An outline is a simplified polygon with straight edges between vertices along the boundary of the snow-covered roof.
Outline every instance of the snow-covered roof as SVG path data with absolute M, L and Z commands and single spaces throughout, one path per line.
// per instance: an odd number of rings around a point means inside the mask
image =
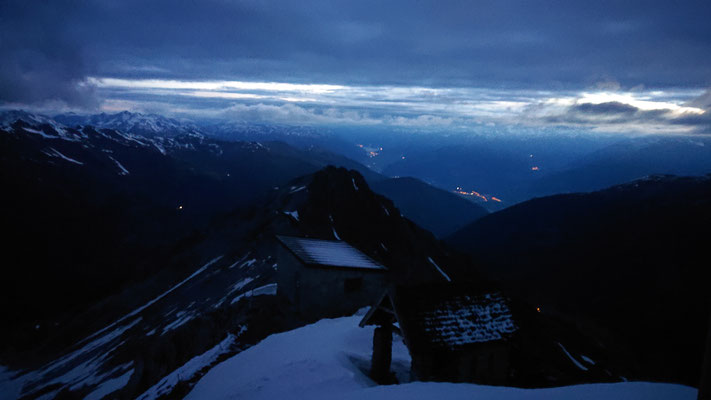
M 453 349 L 472 344 L 502 340 L 507 338 L 518 329 L 515 323 L 506 298 L 499 292 L 474 292 L 452 286 L 438 286 L 403 289 L 398 289 L 394 299 L 397 317 L 406 335 L 416 347 L 442 347 Z
M 445 300 L 428 310 L 422 310 L 419 316 L 422 326 L 427 332 L 433 343 L 453 347 L 471 343 L 488 342 L 502 339 L 517 329 L 509 309 L 501 294 L 487 294 L 475 297 L 465 296 Z
M 342 241 L 323 240 L 281 236 L 277 238 L 298 258 L 305 264 L 335 267 L 364 269 L 375 270 L 386 270 L 385 267 L 379 264 L 357 249 Z

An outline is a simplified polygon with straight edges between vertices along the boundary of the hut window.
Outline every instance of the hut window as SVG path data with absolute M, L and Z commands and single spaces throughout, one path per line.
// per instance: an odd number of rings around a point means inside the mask
M 344 291 L 347 293 L 355 292 L 360 290 L 362 287 L 363 281 L 364 280 L 360 277 L 356 278 L 353 278 L 345 279 L 344 284 Z

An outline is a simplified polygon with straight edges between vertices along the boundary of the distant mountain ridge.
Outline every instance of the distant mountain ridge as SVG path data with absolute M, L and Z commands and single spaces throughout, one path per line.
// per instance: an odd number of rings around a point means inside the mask
M 599 190 L 615 185 L 656 174 L 687 176 L 701 176 L 711 172 L 711 141 L 706 137 L 670 136 L 668 137 L 649 137 L 624 140 L 599 150 L 570 164 L 563 169 L 549 174 L 542 175 L 532 188 L 533 192 L 540 196 L 558 193 L 570 193 Z
M 158 135 L 172 137 L 185 134 L 195 134 L 201 131 L 196 125 L 188 122 L 184 122 L 154 114 L 144 114 L 124 111 L 112 114 L 103 113 L 91 115 L 65 114 L 61 114 L 53 117 L 54 120 L 67 126 L 73 127 L 81 125 L 88 125 L 97 128 L 104 128 L 117 130 L 128 133 L 143 135 L 148 137 Z

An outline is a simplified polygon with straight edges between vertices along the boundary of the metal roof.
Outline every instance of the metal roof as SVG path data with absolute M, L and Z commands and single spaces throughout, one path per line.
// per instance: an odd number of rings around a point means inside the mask
M 283 236 L 276 236 L 297 258 L 299 258 L 304 264 L 348 268 L 353 268 L 375 270 L 385 270 L 387 269 L 357 249 L 342 241 L 324 240 Z

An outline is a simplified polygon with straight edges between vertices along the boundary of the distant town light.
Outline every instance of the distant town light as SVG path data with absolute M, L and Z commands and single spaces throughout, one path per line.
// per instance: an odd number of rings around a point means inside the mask
M 539 167 L 537 166 L 535 166 L 530 169 L 533 171 L 538 171 L 539 169 Z
M 462 188 L 463 187 L 457 186 L 455 190 L 452 192 L 462 195 L 475 197 L 485 202 L 487 202 L 491 200 L 497 202 L 502 202 L 500 199 L 490 195 L 486 194 L 482 194 L 472 190 L 473 191 L 467 191 Z

